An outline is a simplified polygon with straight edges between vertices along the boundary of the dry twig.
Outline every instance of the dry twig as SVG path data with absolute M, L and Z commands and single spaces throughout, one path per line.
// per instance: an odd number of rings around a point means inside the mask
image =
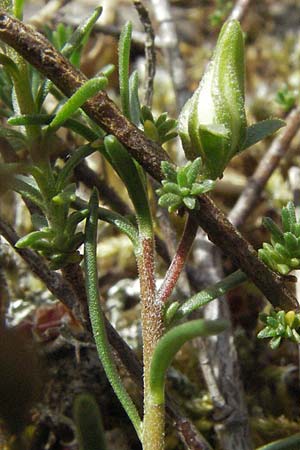
M 229 20 L 233 20 L 233 19 L 237 20 L 241 22 L 246 14 L 250 5 L 251 0 L 237 0 L 228 18 Z
M 269 149 L 261 160 L 253 175 L 252 175 L 242 193 L 231 211 L 229 215 L 229 219 L 234 226 L 239 227 L 243 224 L 247 217 L 252 211 L 256 204 L 259 200 L 262 192 L 268 180 L 278 165 L 289 149 L 291 142 L 299 130 L 300 124 L 300 107 L 292 110 L 287 119 L 287 125 L 282 132 L 273 142 Z
M 154 33 L 148 12 L 143 3 L 139 0 L 134 0 L 134 4 L 139 15 L 141 21 L 144 27 L 145 33 L 145 57 L 146 61 L 145 68 L 145 94 L 144 103 L 150 108 L 152 104 L 154 78 L 156 69 L 155 37 Z
M 170 5 L 168 0 L 150 0 L 153 8 L 153 13 L 158 23 L 157 35 L 161 43 L 163 53 L 167 64 L 167 68 L 170 74 L 173 85 L 177 110 L 180 111 L 189 96 L 187 88 L 186 70 L 179 51 L 179 42 L 171 11 Z
M 228 331 L 213 339 L 197 340 L 195 344 L 198 348 L 199 360 L 203 375 L 214 406 L 216 423 L 215 428 L 222 449 L 229 450 L 236 448 L 240 450 L 252 450 L 247 409 L 242 384 L 240 379 L 238 359 L 233 337 L 232 330 Z M 223 272 L 220 253 L 219 249 L 210 243 L 202 232 L 198 232 L 194 246 L 193 257 L 200 273 L 205 274 L 205 284 L 212 284 L 218 282 L 223 276 Z M 213 301 L 204 307 L 204 316 L 208 319 L 225 319 L 230 321 L 229 307 L 225 297 Z M 204 287 L 199 279 L 199 285 L 195 287 L 199 290 Z

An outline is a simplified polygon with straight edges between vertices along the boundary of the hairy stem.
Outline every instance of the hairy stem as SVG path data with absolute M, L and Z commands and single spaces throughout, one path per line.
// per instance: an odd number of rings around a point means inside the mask
M 172 292 L 176 284 L 187 259 L 190 250 L 197 232 L 198 225 L 191 216 L 188 216 L 184 231 L 177 249 L 170 266 L 166 274 L 165 278 L 161 287 L 158 293 L 158 297 L 159 301 L 164 302 L 168 299 Z
M 154 244 L 152 236 L 145 236 L 141 235 L 140 251 L 137 255 L 137 259 L 140 281 L 140 286 L 142 305 L 143 354 L 144 370 L 144 411 L 143 434 L 142 443 L 143 441 L 143 450 L 164 450 L 164 405 L 157 405 L 152 402 L 150 391 L 150 366 L 152 357 L 155 347 L 163 332 L 162 307 L 163 304 L 157 300 L 154 273 Z

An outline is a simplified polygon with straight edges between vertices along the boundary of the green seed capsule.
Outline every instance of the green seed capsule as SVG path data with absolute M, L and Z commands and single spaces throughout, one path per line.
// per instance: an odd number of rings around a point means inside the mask
M 214 179 L 221 177 L 226 166 L 232 157 L 241 149 L 246 137 L 246 119 L 244 105 L 244 41 L 239 22 L 233 20 L 225 23 L 220 34 L 213 57 L 198 88 L 185 105 L 180 115 L 178 129 L 187 158 L 194 159 L 200 155 L 203 160 L 205 175 L 209 178 Z

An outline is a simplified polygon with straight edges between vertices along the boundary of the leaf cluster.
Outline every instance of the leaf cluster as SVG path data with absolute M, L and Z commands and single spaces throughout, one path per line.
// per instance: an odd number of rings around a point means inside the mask
M 271 338 L 270 343 L 270 347 L 274 349 L 278 348 L 282 340 L 283 339 L 287 339 L 295 343 L 300 344 L 300 314 L 294 311 L 290 311 L 286 312 L 282 310 L 278 311 L 273 310 L 268 314 L 260 314 L 260 319 L 266 326 L 258 333 L 257 337 L 260 339 Z
M 59 269 L 67 264 L 80 261 L 81 257 L 78 251 L 84 240 L 84 234 L 77 231 L 77 226 L 87 216 L 87 210 L 71 212 L 71 204 L 76 200 L 76 185 L 70 181 L 75 166 L 93 152 L 102 148 L 102 143 L 77 147 L 62 169 L 54 169 L 50 160 L 51 155 L 61 142 L 55 133 L 63 126 L 90 142 L 95 141 L 104 134 L 101 128 L 91 123 L 80 108 L 85 101 L 107 86 L 108 80 L 106 76 L 111 72 L 111 67 L 103 69 L 100 76 L 89 80 L 67 100 L 52 84 L 33 68 L 25 65 L 25 72 L 14 60 L 14 54 L 8 51 L 0 55 L 0 61 L 3 67 L 0 73 L 0 85 L 6 88 L 0 90 L 1 99 L 5 109 L 2 115 L 8 116 L 7 125 L 0 125 L 0 137 L 9 143 L 11 151 L 16 153 L 10 156 L 18 161 L 25 159 L 22 152 L 19 156 L 16 152 L 26 149 L 28 157 L 26 162 L 10 163 L 4 162 L 0 163 L 0 172 L 3 183 L 1 190 L 12 189 L 21 194 L 23 198 L 38 211 L 31 216 L 34 230 L 19 240 L 16 245 L 20 248 L 30 247 L 49 259 L 51 269 Z M 70 59 L 73 64 L 78 65 L 83 47 L 94 24 L 101 14 L 102 8 L 96 8 L 92 15 L 83 21 L 75 31 L 61 24 L 53 31 L 47 30 L 48 37 L 61 52 Z M 49 115 L 46 111 L 44 102 L 50 92 L 57 98 L 57 104 Z M 24 107 L 24 92 L 29 100 Z M 74 134 L 74 143 L 78 139 Z
M 273 270 L 283 275 L 286 275 L 293 270 L 300 269 L 300 223 L 297 221 L 294 204 L 290 201 L 282 210 L 281 215 L 282 227 L 282 231 L 271 218 L 263 218 L 263 224 L 271 232 L 271 244 L 267 243 L 263 243 L 263 248 L 258 251 L 259 257 Z
M 161 145 L 170 140 L 177 137 L 177 133 L 176 129 L 177 125 L 177 121 L 174 119 L 169 119 L 167 113 L 165 112 L 159 115 L 157 119 L 154 118 L 152 112 L 146 105 L 141 108 L 141 121 L 143 125 L 145 135 L 149 138 Z
M 207 179 L 201 180 L 202 161 L 200 157 L 191 162 L 189 162 L 184 166 L 179 168 L 166 161 L 162 162 L 162 171 L 165 178 L 162 182 L 162 187 L 156 191 L 159 196 L 159 205 L 168 209 L 169 212 L 173 212 L 182 206 L 186 206 L 190 210 L 199 209 L 199 204 L 197 200 L 197 196 L 208 192 L 214 188 L 215 182 L 212 180 Z

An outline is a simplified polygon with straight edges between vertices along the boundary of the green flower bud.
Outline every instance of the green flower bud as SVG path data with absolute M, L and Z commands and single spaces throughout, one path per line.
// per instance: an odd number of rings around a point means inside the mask
M 180 114 L 178 129 L 187 158 L 192 160 L 201 155 L 204 165 L 205 175 L 209 178 L 214 179 L 221 177 L 226 166 L 232 157 L 242 149 L 246 136 L 246 130 L 247 126 L 244 105 L 244 41 L 239 22 L 234 19 L 225 23 L 220 33 L 213 57 L 199 86 L 193 95 L 187 102 Z

